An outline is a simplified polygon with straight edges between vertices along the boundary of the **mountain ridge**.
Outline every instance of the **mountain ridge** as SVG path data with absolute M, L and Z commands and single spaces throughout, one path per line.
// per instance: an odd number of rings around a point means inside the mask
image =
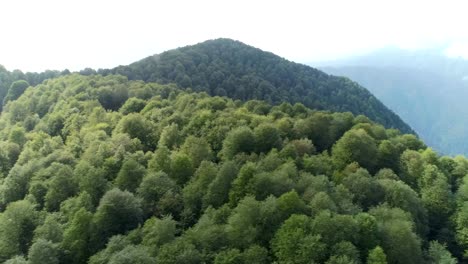
M 184 88 L 190 87 L 196 91 L 204 91 L 211 95 L 225 95 L 234 99 L 247 100 L 253 99 L 264 100 L 270 103 L 277 104 L 286 101 L 290 103 L 302 103 L 307 107 L 324 110 L 344 112 L 349 111 L 356 115 L 362 114 L 389 128 L 396 128 L 406 133 L 415 133 L 411 127 L 376 98 L 366 89 L 348 79 L 332 76 L 310 66 L 289 61 L 281 57 L 235 40 L 223 38 L 207 41 L 167 51 L 153 55 L 125 66 L 119 66 L 112 69 L 101 69 L 96 72 L 103 75 L 118 74 L 126 76 L 131 80 L 141 80 L 166 84 L 173 82 Z
M 78 72 L 83 75 L 101 74 L 105 75 L 114 74 L 124 75 L 131 80 L 139 80 L 162 83 L 175 83 L 184 88 L 190 88 L 196 91 L 204 91 L 211 95 L 225 95 L 235 99 L 246 100 L 254 99 L 267 101 L 268 103 L 279 104 L 283 102 L 296 103 L 301 103 L 308 107 L 320 110 L 344 112 L 349 111 L 355 115 L 362 114 L 379 123 L 389 128 L 396 128 L 405 133 L 411 133 L 415 134 L 414 130 L 366 89 L 348 79 L 331 76 L 319 70 L 306 65 L 289 61 L 281 57 L 235 40 L 224 38 L 201 42 L 194 45 L 189 45 L 153 55 L 127 65 L 123 65 L 110 69 L 102 69 L 96 70 L 87 68 Z M 23 79 L 33 86 L 47 79 L 69 74 L 70 71 L 47 71 L 40 73 L 23 73 L 19 70 L 7 71 L 4 67 L 0 67 L 0 99 L 3 100 L 13 82 Z

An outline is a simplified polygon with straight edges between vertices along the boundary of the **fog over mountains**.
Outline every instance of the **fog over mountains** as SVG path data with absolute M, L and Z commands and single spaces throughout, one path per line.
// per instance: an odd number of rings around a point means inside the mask
M 357 82 L 370 90 L 373 94 L 411 126 L 427 144 L 443 154 L 468 154 L 468 125 L 466 121 L 468 117 L 468 108 L 466 101 L 468 94 L 468 61 L 461 58 L 450 58 L 444 55 L 443 49 L 434 49 L 415 51 L 411 51 L 394 48 L 387 48 L 365 55 L 320 64 L 321 69 L 331 74 L 345 76 Z

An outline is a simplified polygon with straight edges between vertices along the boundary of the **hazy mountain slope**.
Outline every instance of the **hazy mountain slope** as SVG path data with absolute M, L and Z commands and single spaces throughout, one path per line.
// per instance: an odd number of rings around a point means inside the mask
M 312 63 L 309 65 L 321 67 L 361 66 L 384 67 L 408 68 L 431 72 L 440 75 L 454 76 L 458 79 L 468 76 L 468 61 L 462 58 L 450 58 L 445 55 L 444 54 L 445 47 L 441 47 L 429 49 L 413 50 L 406 50 L 394 47 L 387 47 L 370 53 L 358 56 L 353 56 L 333 61 L 328 61 L 316 63 Z
M 276 104 L 286 101 L 293 103 L 299 102 L 311 108 L 334 111 L 349 111 L 355 114 L 363 114 L 375 121 L 389 127 L 397 128 L 405 132 L 412 132 L 412 129 L 364 88 L 349 80 L 328 75 L 320 71 L 310 67 L 288 61 L 271 53 L 265 52 L 237 41 L 226 39 L 217 39 L 208 41 L 195 45 L 176 49 L 152 56 L 127 66 L 122 66 L 109 70 L 99 70 L 103 74 L 119 74 L 127 76 L 131 80 L 140 80 L 167 83 L 175 82 L 182 87 L 190 87 L 197 91 L 204 91 L 212 95 L 226 95 L 232 98 L 241 100 L 260 99 Z
M 322 67 L 323 70 L 331 74 L 345 76 L 354 80 L 366 87 L 396 113 L 416 131 L 427 144 L 446 154 L 468 154 L 468 106 L 465 101 L 468 96 L 468 83 L 464 76 L 468 74 L 468 69 L 465 73 L 465 64 L 463 60 L 457 59 L 450 59 L 427 52 L 420 53 L 416 52 L 410 53 L 393 51 L 390 58 L 387 53 L 382 52 L 363 57 L 341 61 L 342 67 L 339 62 L 330 63 L 334 67 Z M 399 58 L 401 64 L 397 65 Z M 427 58 L 424 64 L 425 54 Z M 378 63 L 380 57 L 381 65 Z

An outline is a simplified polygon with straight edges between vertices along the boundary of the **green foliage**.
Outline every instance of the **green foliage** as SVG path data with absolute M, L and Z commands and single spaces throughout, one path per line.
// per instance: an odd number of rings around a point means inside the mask
M 163 146 L 169 148 L 167 149 L 172 149 L 178 146 L 180 143 L 179 129 L 177 123 L 170 124 L 172 125 L 167 126 L 162 130 L 160 138 L 158 143 L 158 147 L 162 147 Z
M 440 157 L 413 136 L 402 135 L 395 130 L 386 130 L 363 116 L 355 117 L 349 113 L 329 113 L 312 110 L 298 104 L 273 106 L 263 101 L 242 102 L 179 89 L 175 86 L 127 80 L 122 76 L 76 75 L 46 81 L 40 85 L 26 90 L 23 95 L 8 103 L 0 119 L 0 261 L 67 263 L 216 263 L 363 263 L 367 261 L 395 263 L 420 263 L 425 259 L 456 259 L 461 262 L 468 243 L 467 183 L 468 161 L 463 157 Z M 272 89 L 268 83 L 259 84 L 264 90 Z M 221 75 L 214 72 L 211 81 L 215 82 Z M 431 246 L 431 240 L 448 246 Z M 112 92 L 113 99 L 103 95 Z M 16 256 L 29 256 L 27 260 Z
M 143 166 L 137 161 L 133 159 L 129 159 L 124 161 L 120 170 L 115 179 L 115 185 L 122 190 L 126 190 L 134 193 L 136 189 L 140 184 L 144 175 L 145 175 L 146 171 L 145 167 Z
M 265 264 L 270 262 L 267 249 L 259 246 L 257 245 L 253 245 L 247 249 L 243 251 L 242 256 L 244 263 L 261 264 Z
M 351 242 L 347 241 L 343 241 L 334 245 L 331 250 L 332 254 L 332 258 L 331 259 L 336 256 L 338 256 L 338 260 L 341 257 L 345 257 L 349 259 L 349 262 L 359 263 L 359 252 L 356 247 Z
M 387 259 L 385 253 L 381 247 L 379 246 L 376 247 L 370 251 L 369 252 L 367 259 L 367 264 L 387 264 Z
M 4 262 L 4 264 L 28 264 L 29 262 L 22 256 L 16 256 Z
M 272 242 L 272 248 L 275 255 L 278 259 L 280 263 L 304 263 L 317 262 L 319 263 L 323 261 L 326 254 L 326 245 L 323 243 L 320 235 L 313 235 L 311 231 L 311 226 L 310 219 L 304 215 L 293 215 L 288 219 L 286 220 L 276 234 Z
M 424 162 L 420 153 L 416 151 L 412 150 L 405 150 L 400 157 L 400 177 L 405 183 L 414 188 L 418 187 L 417 186 L 418 179 L 420 179 L 424 170 Z
M 144 225 L 142 229 L 142 245 L 146 246 L 151 248 L 154 253 L 161 245 L 171 242 L 175 238 L 176 232 L 176 226 L 177 222 L 172 219 L 171 217 L 167 217 L 162 219 L 154 218 L 154 217 L 147 220 Z
M 392 207 L 401 208 L 412 216 L 414 223 L 418 232 L 423 235 L 428 231 L 427 224 L 427 211 L 418 195 L 418 194 L 407 185 L 400 181 L 386 180 L 379 180 L 378 183 L 383 191 L 385 204 L 386 203 Z
M 112 189 L 103 196 L 99 204 L 93 217 L 93 224 L 94 228 L 93 239 L 95 244 L 94 246 L 99 249 L 107 242 L 107 239 L 114 235 L 128 231 L 138 226 L 142 220 L 142 212 L 139 201 L 131 193 L 117 189 Z
M 51 214 L 47 215 L 43 223 L 35 229 L 34 234 L 34 240 L 36 241 L 39 239 L 41 239 L 49 241 L 53 243 L 58 243 L 62 242 L 63 238 L 63 232 L 64 232 L 62 223 L 61 222 L 61 215 L 58 213 L 54 213 L 56 214 Z
M 241 252 L 237 249 L 229 249 L 227 250 L 221 251 L 221 252 L 217 254 L 214 260 L 214 263 L 217 264 L 242 264 L 242 257 Z
M 102 86 L 96 91 L 98 99 L 102 106 L 106 109 L 114 110 L 118 110 L 125 102 L 128 98 L 128 90 L 123 86 L 118 83 L 122 80 L 118 80 L 110 85 L 112 86 Z
M 189 157 L 192 162 L 194 167 L 197 168 L 203 160 L 207 160 L 209 161 L 213 159 L 212 149 L 208 142 L 203 138 L 199 138 L 192 136 L 188 136 L 185 141 L 183 145 L 181 147 L 182 152 L 186 153 Z
M 281 146 L 281 141 L 280 134 L 277 128 L 274 126 L 270 124 L 261 124 L 254 129 L 253 133 L 254 133 L 256 149 L 257 152 L 261 152 L 265 153 L 269 152 L 272 148 L 280 148 Z
M 440 229 L 446 222 L 451 214 L 454 207 L 453 202 L 453 196 L 450 190 L 450 186 L 445 175 L 441 173 L 435 165 L 427 165 L 423 173 L 420 185 L 421 187 L 421 200 L 428 212 L 429 222 L 432 229 Z
M 327 264 L 357 264 L 358 262 L 349 257 L 345 255 L 343 256 L 331 256 L 330 259 L 325 262 Z
M 145 176 L 137 190 L 137 197 L 141 199 L 142 208 L 145 215 L 155 215 L 160 216 L 168 214 L 178 215 L 181 206 L 182 200 L 180 192 L 180 188 L 172 179 L 168 177 L 166 173 L 160 171 L 156 173 L 150 173 Z
M 8 90 L 8 91 L 3 101 L 3 105 L 6 105 L 8 101 L 12 101 L 15 100 L 24 93 L 25 90 L 29 87 L 29 83 L 27 81 L 23 80 L 20 80 L 13 82 Z
M 73 173 L 70 167 L 64 167 L 57 171 L 57 175 L 51 179 L 49 184 L 47 193 L 46 193 L 44 198 L 45 204 L 45 208 L 50 211 L 58 211 L 60 204 L 68 198 L 76 194 L 78 190 L 77 185 L 73 178 Z
M 89 256 L 91 252 L 90 245 L 92 223 L 92 219 L 93 215 L 89 212 L 82 208 L 75 213 L 73 217 L 69 222 L 69 226 L 65 230 L 63 236 L 63 240 L 62 245 L 64 249 L 68 250 L 67 258 L 70 263 L 81 263 L 85 261 Z
M 355 203 L 366 209 L 370 207 L 378 204 L 382 199 L 382 188 L 374 181 L 369 173 L 364 169 L 358 169 L 357 171 L 346 176 L 342 181 L 344 186 L 350 191 L 353 196 L 353 199 Z
M 150 264 L 155 263 L 155 260 L 148 253 L 147 249 L 143 247 L 130 245 L 126 247 L 122 250 L 114 254 L 110 259 L 108 263 L 111 264 Z
M 154 134 L 153 123 L 147 120 L 141 115 L 137 113 L 132 113 L 127 115 L 118 123 L 116 128 L 118 132 L 126 133 L 132 138 L 136 138 L 143 142 L 145 146 L 149 148 L 153 148 L 156 144 L 156 139 Z
M 5 211 L 0 216 L 0 261 L 5 261 L 16 255 L 26 255 L 31 245 L 34 233 L 34 230 L 40 221 L 38 213 L 30 202 L 25 200 L 14 202 L 9 204 Z
M 113 256 L 117 253 L 121 251 L 126 247 L 131 245 L 129 240 L 125 236 L 121 235 L 117 235 L 110 238 L 105 249 L 104 249 L 90 257 L 89 262 L 91 264 L 103 264 L 108 263 Z
M 131 113 L 137 113 L 141 111 L 146 105 L 146 104 L 145 100 L 139 98 L 131 97 L 133 98 L 129 98 L 119 110 L 122 114 L 127 115 Z
M 378 150 L 375 143 L 375 140 L 367 134 L 365 130 L 361 129 L 357 130 L 350 130 L 344 134 L 342 138 L 336 142 L 336 143 L 333 147 L 333 151 L 334 161 L 339 168 L 344 168 L 348 164 L 352 162 L 358 162 L 362 166 L 367 169 L 371 171 L 375 170 L 376 160 Z
M 379 232 L 378 236 L 381 241 L 381 245 L 386 254 L 389 263 L 423 263 L 420 241 L 418 237 L 413 231 L 414 227 L 410 217 L 402 209 L 394 208 L 379 207 L 371 210 L 370 212 L 377 220 Z
M 322 211 L 327 210 L 331 211 L 332 212 L 337 212 L 338 208 L 335 203 L 329 195 L 325 192 L 319 192 L 314 195 L 314 196 L 310 202 L 309 205 L 311 209 L 311 214 L 315 215 Z
M 466 201 L 465 201 L 459 206 L 455 221 L 457 230 L 456 235 L 457 241 L 458 243 L 461 247 L 465 256 L 467 256 L 468 254 L 468 202 Z
M 258 201 L 249 196 L 240 201 L 230 217 L 229 217 L 226 229 L 229 238 L 232 244 L 242 248 L 246 248 L 255 241 L 259 241 L 263 244 L 267 243 L 273 235 L 272 230 L 276 229 L 281 220 L 280 216 L 278 215 L 278 211 L 276 199 L 270 196 L 269 198 L 264 201 Z
M 255 142 L 255 138 L 254 134 L 250 128 L 246 127 L 240 127 L 230 132 L 223 143 L 223 149 L 222 153 L 227 159 L 231 159 L 237 154 L 242 152 L 249 153 L 254 150 Z
M 79 163 L 75 168 L 74 175 L 78 182 L 79 188 L 80 190 L 85 192 L 90 195 L 92 204 L 97 205 L 101 196 L 106 192 L 109 187 L 109 183 L 105 177 L 104 169 L 99 169 L 92 166 L 87 162 L 85 161 Z
M 169 175 L 176 183 L 183 186 L 186 182 L 190 180 L 190 179 L 193 174 L 194 170 L 192 161 L 189 156 L 181 152 L 177 152 L 172 155 L 171 160 L 171 167 Z
M 94 211 L 95 208 L 92 202 L 92 198 L 86 191 L 82 191 L 78 196 L 72 197 L 63 202 L 62 202 L 60 210 L 61 216 L 65 217 L 64 218 L 69 220 L 73 218 L 73 217 L 79 210 L 83 209 L 86 211 Z
M 296 191 L 292 190 L 292 191 L 285 193 L 279 197 L 277 201 L 278 205 L 278 209 L 279 209 L 283 217 L 285 218 L 293 214 L 307 213 L 308 209 L 308 208 L 304 202 L 300 197 Z
M 220 207 L 228 201 L 229 197 L 229 192 L 231 188 L 233 180 L 237 177 L 238 172 L 238 168 L 236 164 L 231 161 L 227 161 L 220 167 L 218 172 L 216 176 L 208 186 L 206 193 L 203 198 L 203 204 L 205 208 L 209 206 L 216 208 Z
M 188 242 L 180 239 L 174 241 L 163 246 L 160 250 L 156 259 L 156 263 L 171 264 L 181 263 L 182 264 L 194 264 L 202 262 L 202 256 L 200 252 L 196 249 L 194 245 Z
M 42 263 L 59 264 L 59 252 L 58 245 L 46 240 L 39 239 L 30 247 L 28 255 L 28 259 L 29 263 L 34 264 L 44 264 Z
M 152 158 L 148 163 L 148 168 L 154 172 L 161 171 L 165 172 L 166 173 L 170 173 L 171 167 L 171 159 L 170 155 L 171 153 L 169 149 L 165 146 L 159 146 L 157 150 L 155 152 Z
M 217 39 L 169 51 L 143 59 L 128 66 L 121 66 L 108 70 L 99 70 L 103 74 L 119 74 L 127 76 L 131 80 L 139 80 L 164 83 L 177 83 L 181 88 L 190 87 L 199 92 L 206 92 L 211 95 L 228 96 L 235 99 L 246 100 L 258 99 L 277 104 L 285 102 L 296 103 L 301 103 L 310 108 L 340 112 L 351 112 L 355 114 L 364 114 L 373 120 L 383 124 L 388 127 L 394 127 L 408 133 L 413 130 L 364 88 L 346 78 L 332 76 L 310 67 L 300 64 L 293 63 L 271 53 L 265 52 L 237 41 L 226 39 Z M 296 112 L 301 114 L 301 107 L 295 105 Z M 256 110 L 261 112 L 262 105 Z
M 431 241 L 429 247 L 428 251 L 428 255 L 430 259 L 433 263 L 448 264 L 453 264 L 457 263 L 457 261 L 446 248 L 446 247 L 442 245 L 436 241 Z
M 395 171 L 397 171 L 399 167 L 398 168 L 399 163 L 398 162 L 400 154 L 401 154 L 397 146 L 396 146 L 389 140 L 382 140 L 378 146 L 378 163 L 380 167 L 385 168 L 391 169 Z

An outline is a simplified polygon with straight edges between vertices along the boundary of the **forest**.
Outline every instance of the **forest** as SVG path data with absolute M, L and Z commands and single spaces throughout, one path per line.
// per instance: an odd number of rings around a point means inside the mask
M 129 80 L 140 80 L 165 84 L 175 83 L 182 88 L 189 88 L 198 92 L 205 92 L 213 96 L 227 96 L 234 99 L 247 100 L 262 100 L 272 104 L 280 104 L 284 102 L 294 103 L 299 102 L 310 108 L 335 112 L 344 112 L 348 111 L 356 115 L 364 115 L 376 122 L 390 128 L 395 128 L 405 133 L 415 133 L 410 126 L 401 120 L 399 116 L 390 110 L 365 88 L 346 78 L 333 76 L 308 66 L 288 61 L 274 54 L 247 45 L 241 42 L 229 39 L 216 39 L 206 41 L 195 45 L 174 49 L 149 57 L 126 66 L 121 66 L 111 69 L 101 69 L 95 70 L 88 67 L 78 72 L 82 75 L 87 75 L 99 74 L 103 75 L 116 74 L 127 76 Z M 7 102 L 4 99 L 10 86 L 14 81 L 23 80 L 34 86 L 47 79 L 70 74 L 70 70 L 58 71 L 47 71 L 39 73 L 23 72 L 16 70 L 10 72 L 0 65 L 0 107 Z M 13 89 L 18 95 L 22 93 L 26 87 L 18 89 Z
M 401 120 L 399 116 L 391 111 L 366 89 L 347 78 L 333 76 L 308 66 L 292 62 L 270 53 L 231 39 L 217 39 L 206 41 L 198 44 L 167 51 L 144 59 L 126 66 L 120 66 L 113 69 L 103 69 L 96 71 L 103 75 L 118 74 L 126 76 L 131 80 L 140 80 L 161 83 L 161 84 L 174 83 L 183 88 L 189 87 L 198 92 L 205 92 L 213 96 L 227 96 L 234 99 L 247 100 L 263 100 L 272 104 L 279 104 L 283 102 L 288 102 L 292 104 L 299 102 L 312 109 L 325 110 L 336 112 L 344 112 L 348 111 L 356 115 L 362 114 L 374 121 L 388 127 L 395 128 L 405 133 L 414 133 L 410 126 Z M 90 68 L 80 72 L 84 74 L 92 74 L 96 72 Z
M 440 156 L 413 134 L 405 134 L 393 128 L 387 128 L 365 116 L 345 111 L 325 111 L 309 108 L 301 103 L 275 103 L 259 100 L 238 100 L 164 82 L 158 83 L 130 80 L 127 76 L 109 74 L 104 76 L 90 72 L 85 75 L 76 73 L 46 80 L 32 87 L 24 80 L 13 81 L 6 92 L 0 124 L 0 263 L 113 263 L 325 263 L 329 264 L 350 263 L 376 264 L 391 263 L 465 263 L 468 252 L 468 161 L 465 157 Z

